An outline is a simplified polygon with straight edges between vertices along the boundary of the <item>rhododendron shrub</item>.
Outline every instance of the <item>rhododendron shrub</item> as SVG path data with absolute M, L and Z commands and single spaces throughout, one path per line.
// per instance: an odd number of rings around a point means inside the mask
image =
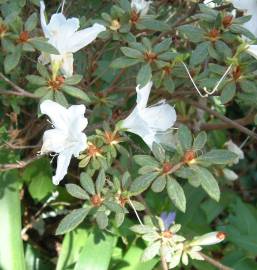
M 0 0 L 0 198 L 0 270 L 7 270 L 87 270 L 220 269 L 232 269 L 241 270 L 256 269 L 257 241 L 257 175 L 256 171 L 257 147 L 257 52 L 256 48 L 257 0 L 215 0 L 202 1 L 194 0 L 78 0 L 74 1 Z

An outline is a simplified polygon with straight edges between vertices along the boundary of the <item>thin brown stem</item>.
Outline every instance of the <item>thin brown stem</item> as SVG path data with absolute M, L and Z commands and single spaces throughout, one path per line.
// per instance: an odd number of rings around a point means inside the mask
M 222 264 L 218 261 L 206 255 L 201 252 L 199 252 L 200 254 L 205 260 L 206 261 L 216 267 L 218 268 L 216 269 L 223 270 L 233 270 L 233 268 L 228 267 Z

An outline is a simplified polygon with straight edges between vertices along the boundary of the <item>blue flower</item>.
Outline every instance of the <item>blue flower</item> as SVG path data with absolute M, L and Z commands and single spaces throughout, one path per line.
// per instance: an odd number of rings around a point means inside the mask
M 161 217 L 162 220 L 164 224 L 165 232 L 167 229 L 168 231 L 170 227 L 174 222 L 176 217 L 176 213 L 174 212 L 166 213 L 168 212 L 163 212 L 160 217 Z

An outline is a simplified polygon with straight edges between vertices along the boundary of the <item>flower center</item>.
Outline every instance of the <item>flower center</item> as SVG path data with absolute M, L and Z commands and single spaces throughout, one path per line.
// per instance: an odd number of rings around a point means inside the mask
M 171 170 L 173 167 L 173 165 L 167 162 L 163 164 L 163 166 L 162 170 L 163 174 L 168 174 Z
M 63 76 L 57 76 L 56 79 L 53 79 L 48 81 L 48 85 L 53 91 L 57 91 L 60 90 L 60 89 L 64 83 L 65 80 Z
M 229 15 L 228 15 L 224 17 L 222 23 L 224 27 L 225 28 L 229 28 L 227 27 L 231 26 L 233 18 L 233 16 Z
M 119 204 L 123 207 L 125 207 L 126 203 L 128 202 L 128 198 L 122 195 L 119 195 L 117 199 L 118 199 Z
M 152 63 L 156 60 L 157 60 L 157 54 L 153 52 L 149 51 L 151 52 L 147 52 L 144 54 L 144 58 L 147 62 Z
M 163 232 L 162 233 L 162 237 L 170 239 L 172 236 L 173 235 L 171 231 L 167 230 Z
M 88 145 L 87 152 L 88 156 L 93 157 L 100 156 L 101 154 L 101 149 L 97 147 L 97 146 L 91 143 L 88 143 Z
M 25 31 L 24 31 L 22 32 L 21 32 L 18 39 L 17 38 L 17 43 L 26 43 L 29 39 L 29 32 Z
M 213 42 L 217 41 L 219 39 L 219 35 L 220 33 L 218 29 L 214 28 L 208 33 L 208 35 L 210 40 Z
M 194 150 L 189 150 L 184 154 L 183 161 L 183 162 L 188 164 L 193 163 L 194 159 L 195 161 L 196 155 L 196 154 Z
M 169 66 L 165 66 L 163 69 L 163 72 L 167 75 L 171 74 L 172 70 L 173 69 Z
M 132 24 L 136 24 L 138 21 L 140 17 L 140 15 L 137 11 L 133 9 L 131 13 L 130 21 Z
M 114 145 L 119 143 L 120 139 L 119 135 L 118 134 L 109 132 L 105 131 L 104 137 L 106 145 L 107 144 Z
M 98 195 L 93 195 L 91 198 L 91 202 L 94 207 L 100 207 L 103 201 L 103 199 Z
M 112 20 L 110 28 L 111 30 L 115 31 L 119 30 L 121 26 L 119 20 L 115 19 L 113 20 Z
M 0 24 L 0 38 L 3 38 L 5 35 L 8 29 L 6 25 L 2 24 Z

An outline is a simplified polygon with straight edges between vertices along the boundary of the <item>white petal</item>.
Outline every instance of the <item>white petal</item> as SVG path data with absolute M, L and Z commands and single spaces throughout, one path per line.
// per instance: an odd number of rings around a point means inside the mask
M 46 20 L 44 12 L 45 12 L 45 5 L 43 1 L 40 1 L 40 14 L 41 26 L 45 36 L 47 37 L 49 36 L 48 33 Z
M 185 251 L 182 256 L 182 262 L 184 265 L 188 265 L 189 260 L 188 257 L 187 253 Z
M 71 39 L 68 42 L 67 47 L 67 51 L 70 52 L 76 52 L 82 48 L 86 46 L 92 42 L 97 38 L 98 34 L 106 30 L 106 29 L 103 25 L 95 23 L 93 26 L 82 30 L 78 31 L 72 35 Z
M 238 179 L 238 175 L 233 171 L 229 169 L 225 168 L 223 170 L 224 177 L 228 180 L 230 181 L 234 181 Z
M 204 259 L 199 252 L 191 251 L 188 252 L 188 253 L 192 259 L 198 260 L 202 260 L 200 261 L 204 260 Z
M 63 131 L 64 130 L 56 129 L 51 129 L 46 131 L 45 130 L 43 137 L 43 145 L 41 151 L 42 155 L 44 153 L 54 152 L 59 153 L 65 150 L 66 148 L 66 143 L 68 135 L 68 134 Z
M 71 123 L 70 126 L 73 131 L 75 130 L 78 131 L 83 131 L 86 127 L 88 123 L 88 121 L 85 117 L 84 115 L 86 111 L 86 109 L 85 105 L 73 105 L 68 108 L 69 119 Z
M 246 52 L 248 53 L 252 56 L 257 59 L 257 45 L 251 45 L 247 48 Z
M 67 109 L 61 105 L 53 101 L 49 100 L 44 100 L 40 105 L 40 109 L 42 114 L 46 114 L 50 118 L 52 123 L 54 126 L 55 127 L 60 129 L 67 130 L 69 124 L 67 114 Z
M 225 145 L 229 151 L 233 152 L 234 153 L 238 156 L 238 160 L 237 158 L 234 162 L 235 164 L 239 162 L 240 159 L 244 159 L 244 153 L 241 149 L 241 148 L 236 145 L 232 140 L 229 140 L 229 141 L 225 143 Z
M 141 89 L 139 84 L 136 88 L 137 96 L 137 105 L 138 109 L 141 109 L 146 108 L 148 100 L 153 83 L 153 82 L 150 81 L 142 88 Z
M 141 113 L 141 117 L 146 121 L 150 128 L 157 131 L 165 131 L 173 126 L 176 120 L 176 113 L 175 109 L 171 106 L 167 104 L 158 104 L 144 109 Z
M 225 239 L 225 234 L 222 232 L 212 232 L 203 235 L 199 237 L 195 237 L 191 243 L 189 244 L 192 246 L 212 245 L 219 243 Z
M 139 13 L 144 16 L 145 15 L 146 15 L 149 9 L 150 5 L 152 1 L 138 0 L 132 0 L 131 5 L 132 9 L 134 9 Z
M 38 61 L 43 65 L 45 65 L 49 63 L 50 63 L 51 59 L 50 60 L 50 55 L 46 53 L 42 52 L 40 56 L 38 57 Z
M 67 53 L 63 55 L 62 60 L 61 67 L 62 73 L 63 73 L 65 77 L 71 77 L 73 74 L 73 63 L 74 59 L 73 58 L 73 54 L 71 53 Z
M 76 135 L 76 142 L 71 150 L 74 156 L 77 157 L 78 157 L 81 152 L 85 150 L 88 146 L 87 142 L 87 138 L 86 134 L 82 133 L 78 133 L 80 134 Z
M 60 153 L 57 159 L 57 167 L 55 176 L 53 176 L 53 183 L 57 186 L 64 177 L 67 173 L 68 168 L 71 160 L 72 154 L 68 152 L 64 153 Z

